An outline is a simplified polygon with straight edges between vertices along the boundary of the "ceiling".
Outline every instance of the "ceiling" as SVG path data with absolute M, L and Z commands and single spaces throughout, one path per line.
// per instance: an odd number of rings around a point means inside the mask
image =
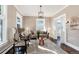
M 38 5 L 17 5 L 15 6 L 18 11 L 24 16 L 38 16 L 38 12 L 40 11 L 40 6 Z M 64 5 L 42 5 L 42 11 L 44 12 L 44 16 L 49 17 L 51 17 L 61 10 L 66 6 Z

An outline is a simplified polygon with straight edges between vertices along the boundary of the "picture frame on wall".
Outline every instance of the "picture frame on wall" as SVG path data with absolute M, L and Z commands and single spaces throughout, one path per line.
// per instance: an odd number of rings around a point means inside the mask
M 77 16 L 73 16 L 71 17 L 70 18 L 70 28 L 73 30 L 79 30 L 79 17 Z

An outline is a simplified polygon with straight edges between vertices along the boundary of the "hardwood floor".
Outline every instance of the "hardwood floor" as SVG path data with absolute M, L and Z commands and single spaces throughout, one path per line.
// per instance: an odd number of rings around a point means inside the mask
M 79 54 L 79 51 L 76 50 L 64 44 L 61 44 L 61 47 L 62 49 L 70 54 Z
M 46 39 L 44 40 L 45 44 L 43 46 L 39 45 L 39 40 L 31 40 L 29 46 L 27 50 L 27 54 L 67 54 L 67 52 L 66 52 L 55 44 L 55 43 L 52 42 L 48 39 Z
M 65 51 L 70 54 L 79 54 L 79 51 L 76 50 L 64 44 L 61 44 L 61 48 Z M 9 50 L 6 54 L 13 54 L 13 48 Z M 55 40 L 52 38 L 50 38 L 52 44 L 54 42 L 56 45 L 56 40 Z M 33 51 L 33 47 L 33 45 L 31 49 L 31 47 L 31 45 L 28 49 L 28 51 L 30 51 L 29 53 L 31 53 L 31 50 Z M 38 44 L 34 44 L 36 45 Z M 37 46 L 34 47 L 35 48 Z M 35 49 L 34 50 L 37 51 Z M 40 49 L 39 51 L 41 51 Z M 36 53 L 38 52 L 34 52 Z M 48 53 L 47 51 L 46 53 Z M 47 42 L 48 42 L 48 41 L 47 40 Z M 47 44 L 47 43 L 46 42 L 46 44 Z M 49 44 L 49 46 L 50 46 L 50 45 Z M 47 47 L 47 46 L 46 45 L 46 47 Z M 30 49 L 29 49 L 29 48 L 30 48 Z
M 70 54 L 79 54 L 79 51 L 76 50 L 67 45 L 63 44 L 61 44 L 61 47 L 62 49 Z M 50 40 L 55 43 L 56 43 L 56 40 L 50 37 Z
M 27 49 L 27 54 L 67 54 L 67 52 L 66 52 L 55 44 L 55 43 L 52 42 L 48 39 L 46 39 L 44 40 L 45 44 L 43 46 L 39 45 L 39 40 L 31 40 L 28 48 Z M 6 54 L 24 54 L 24 49 L 26 49 L 22 46 L 18 47 L 19 46 L 15 47 L 15 51 L 16 49 L 15 53 L 13 53 L 14 51 L 12 47 Z

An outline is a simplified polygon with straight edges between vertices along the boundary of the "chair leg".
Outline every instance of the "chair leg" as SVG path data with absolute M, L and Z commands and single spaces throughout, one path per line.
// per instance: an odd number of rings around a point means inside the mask
M 25 40 L 25 52 L 27 55 L 27 42 Z
M 15 52 L 15 44 L 13 44 L 13 55 Z

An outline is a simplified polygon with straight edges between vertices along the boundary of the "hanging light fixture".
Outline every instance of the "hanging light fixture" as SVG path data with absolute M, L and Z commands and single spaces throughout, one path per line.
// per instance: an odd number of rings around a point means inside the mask
M 41 11 L 42 7 L 42 5 L 40 5 L 40 11 L 38 13 L 38 18 L 44 18 L 44 12 Z

